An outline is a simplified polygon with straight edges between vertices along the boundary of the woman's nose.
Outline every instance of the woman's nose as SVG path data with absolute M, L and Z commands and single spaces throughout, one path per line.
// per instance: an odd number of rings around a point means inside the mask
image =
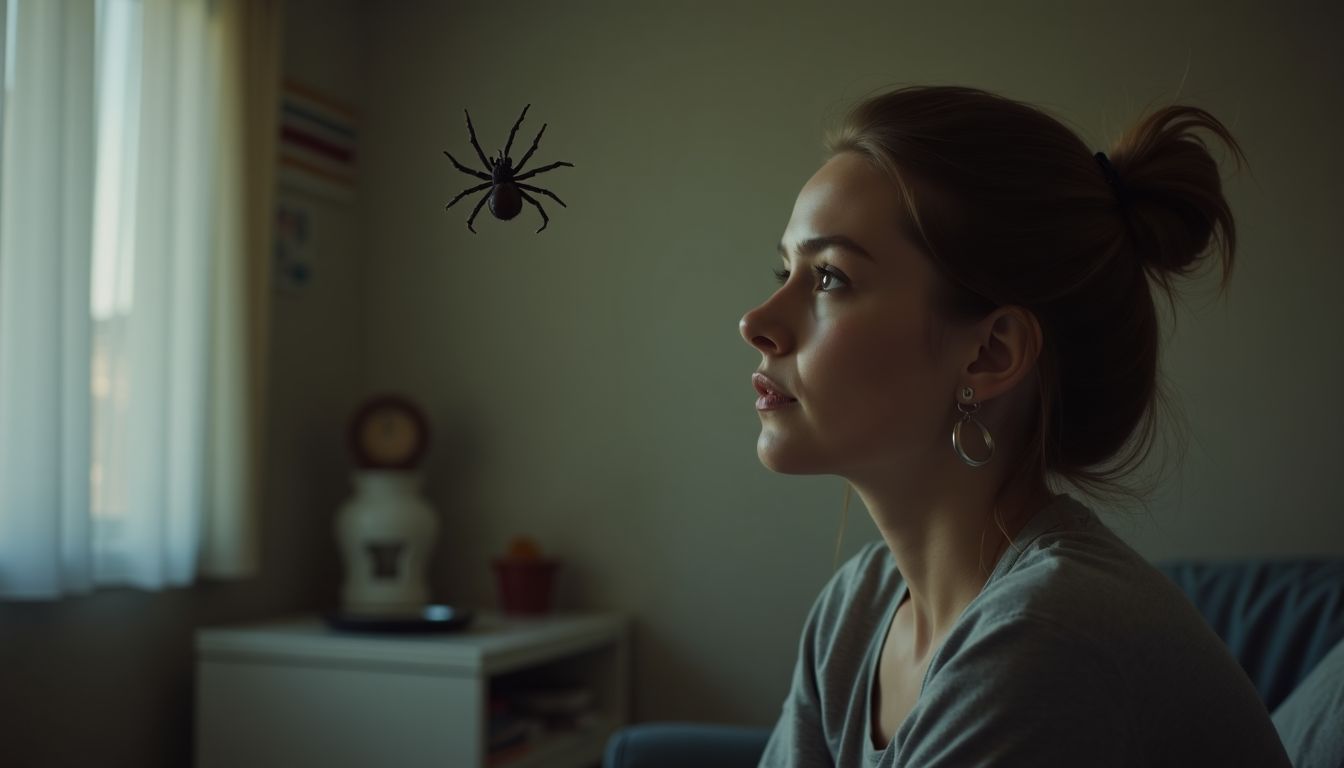
M 790 343 L 788 332 L 776 318 L 768 313 L 769 302 L 747 312 L 739 321 L 739 331 L 746 342 L 765 354 L 777 355 L 784 353 Z

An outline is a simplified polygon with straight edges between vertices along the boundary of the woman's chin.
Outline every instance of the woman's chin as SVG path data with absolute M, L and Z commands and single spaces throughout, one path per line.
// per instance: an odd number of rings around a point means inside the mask
M 808 460 L 796 451 L 790 451 L 784 446 L 770 440 L 763 434 L 757 445 L 758 457 L 763 466 L 774 472 L 782 474 L 816 474 L 820 472 L 813 461 Z

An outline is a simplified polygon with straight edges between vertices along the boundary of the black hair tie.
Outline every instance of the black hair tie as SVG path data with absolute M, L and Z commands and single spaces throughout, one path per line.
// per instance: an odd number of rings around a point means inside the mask
M 1122 183 L 1116 170 L 1110 162 L 1104 152 L 1097 152 L 1094 156 L 1102 170 L 1107 182 L 1112 188 L 1121 206 L 1125 206 L 1131 201 L 1132 197 L 1129 191 Z

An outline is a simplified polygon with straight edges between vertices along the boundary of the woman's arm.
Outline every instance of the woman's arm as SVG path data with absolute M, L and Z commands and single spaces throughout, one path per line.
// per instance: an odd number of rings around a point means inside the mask
M 822 601 L 820 597 L 810 611 L 803 631 L 790 689 L 783 703 L 781 714 L 769 738 L 759 763 L 760 768 L 786 768 L 794 766 L 833 766 L 832 753 L 826 742 L 822 726 L 821 699 L 816 680 L 814 639 L 816 623 Z

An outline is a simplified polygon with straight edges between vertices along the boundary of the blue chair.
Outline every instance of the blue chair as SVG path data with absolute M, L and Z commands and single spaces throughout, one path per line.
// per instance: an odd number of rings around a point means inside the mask
M 1179 585 L 1241 664 L 1265 702 L 1295 763 L 1304 752 L 1294 748 L 1329 749 L 1333 766 L 1344 751 L 1344 733 L 1322 732 L 1313 723 L 1301 722 L 1320 715 L 1319 701 L 1287 700 L 1299 686 L 1314 699 L 1328 698 L 1338 712 L 1344 697 L 1344 558 L 1308 560 L 1167 561 L 1156 566 Z M 629 726 L 615 733 L 606 746 L 603 768 L 756 768 L 771 728 L 697 723 L 657 722 Z M 1294 745 L 1291 740 L 1312 742 L 1306 745 Z

